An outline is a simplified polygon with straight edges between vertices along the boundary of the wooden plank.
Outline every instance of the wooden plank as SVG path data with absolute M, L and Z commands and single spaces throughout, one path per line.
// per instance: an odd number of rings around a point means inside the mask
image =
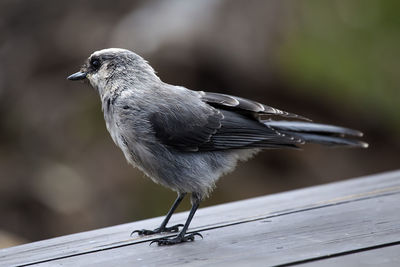
M 297 265 L 295 266 L 302 267 L 318 267 L 322 266 L 326 267 L 349 266 L 372 266 L 387 267 L 391 266 L 396 267 L 400 266 L 400 245 L 394 245 L 381 248 L 367 250 L 356 253 L 349 254 L 316 261 L 313 261 Z
M 204 239 L 195 242 L 169 247 L 150 246 L 146 243 L 136 244 L 52 261 L 36 265 L 41 267 L 46 266 L 116 266 L 131 266 L 142 263 L 147 266 L 222 266 L 274 266 L 285 265 L 307 259 L 318 258 L 322 256 L 332 255 L 362 248 L 396 242 L 400 240 L 400 216 L 395 211 L 400 199 L 400 193 L 326 207 L 322 209 L 313 209 L 297 213 L 293 213 L 255 221 L 247 222 L 221 228 L 203 231 Z
M 298 213 L 310 209 L 317 209 L 337 205 L 341 203 L 355 202 L 365 199 L 394 194 L 400 192 L 400 171 L 396 171 L 362 178 L 283 193 L 200 209 L 196 215 L 191 230 L 205 230 L 243 222 L 248 222 L 268 217 L 281 216 Z M 121 246 L 129 245 L 150 240 L 155 237 L 137 238 L 139 237 L 130 238 L 129 234 L 133 229 L 154 228 L 160 223 L 161 217 L 152 219 L 66 236 L 0 250 L 0 263 L 8 266 L 26 264 L 49 260 Z M 171 223 L 183 222 L 188 213 L 181 213 L 173 216 Z

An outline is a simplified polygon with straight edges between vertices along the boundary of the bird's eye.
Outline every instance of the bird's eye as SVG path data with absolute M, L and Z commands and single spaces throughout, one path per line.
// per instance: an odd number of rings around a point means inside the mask
M 101 65 L 100 60 L 96 59 L 92 59 L 90 63 L 91 63 L 91 65 L 94 69 L 98 69 Z

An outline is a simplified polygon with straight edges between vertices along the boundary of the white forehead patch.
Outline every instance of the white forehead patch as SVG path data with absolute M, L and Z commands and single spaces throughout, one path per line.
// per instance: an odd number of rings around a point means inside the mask
M 90 57 L 94 56 L 98 56 L 102 54 L 108 53 L 112 54 L 115 53 L 130 52 L 129 50 L 120 48 L 106 48 L 108 49 L 104 49 L 96 51 L 93 53 L 92 54 Z

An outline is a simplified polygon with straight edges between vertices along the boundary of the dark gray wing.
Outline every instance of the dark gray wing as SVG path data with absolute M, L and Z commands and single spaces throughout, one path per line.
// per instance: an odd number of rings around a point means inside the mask
M 199 146 L 209 141 L 212 135 L 214 135 L 221 126 L 223 115 L 217 110 L 213 108 L 199 108 L 195 110 L 198 112 L 192 112 L 189 110 L 179 110 L 179 107 L 173 106 L 168 109 L 164 108 L 150 115 L 149 120 L 153 128 L 156 137 L 164 144 L 175 148 L 182 151 L 199 151 Z
M 279 133 L 270 127 L 266 126 L 255 119 L 227 110 L 220 110 L 210 107 L 195 112 L 176 112 L 173 110 L 166 110 L 152 114 L 149 120 L 153 127 L 156 137 L 164 144 L 181 151 L 211 151 L 233 149 L 256 148 L 296 147 L 296 144 L 304 142 L 300 139 Z
M 218 108 L 228 109 L 250 113 L 253 115 L 275 115 L 290 118 L 299 119 L 303 120 L 310 121 L 309 119 L 299 115 L 280 110 L 248 99 L 243 98 L 230 95 L 217 93 L 207 92 L 200 92 L 202 100 L 207 103 Z
M 159 141 L 166 145 L 181 151 L 212 151 L 233 149 L 295 147 L 297 144 L 312 143 L 327 145 L 338 145 L 362 147 L 368 147 L 366 143 L 348 138 L 347 136 L 361 137 L 362 133 L 358 131 L 337 126 L 295 121 L 283 121 L 261 120 L 258 115 L 263 114 L 280 116 L 299 119 L 305 119 L 304 117 L 273 108 L 250 100 L 224 94 L 200 92 L 202 101 L 206 103 L 187 105 L 168 105 L 168 109 L 162 110 L 151 115 L 149 120 Z
M 254 119 L 250 119 L 249 117 L 227 110 L 219 110 L 223 114 L 223 118 L 221 121 L 221 127 L 212 135 L 208 141 L 199 146 L 200 150 L 220 150 L 246 148 L 268 148 L 291 147 L 296 147 L 296 144 L 303 144 L 303 139 L 293 137 L 289 135 L 280 133 L 274 129 L 265 125 Z

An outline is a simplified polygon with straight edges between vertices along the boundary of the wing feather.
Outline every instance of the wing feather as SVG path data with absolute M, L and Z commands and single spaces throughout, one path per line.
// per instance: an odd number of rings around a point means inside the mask
M 210 92 L 205 92 L 201 92 L 201 99 L 208 104 L 227 109 L 234 109 L 243 111 L 248 112 L 259 115 L 263 114 L 268 115 L 275 115 L 289 118 L 298 119 L 309 121 L 311 120 L 302 116 L 292 113 L 291 113 L 271 107 L 245 98 L 238 97 L 230 95 Z
M 335 126 L 296 121 L 282 121 L 262 120 L 257 116 L 261 114 L 276 115 L 284 117 L 307 120 L 306 118 L 261 104 L 247 99 L 224 94 L 200 92 L 201 97 L 196 104 L 188 105 L 177 103 L 173 105 L 168 105 L 149 116 L 149 120 L 153 127 L 155 135 L 162 143 L 179 151 L 214 151 L 234 149 L 265 148 L 296 147 L 307 142 L 322 144 L 356 146 L 367 147 L 366 143 L 345 138 L 346 135 L 363 136 L 360 132 L 351 129 Z
M 157 138 L 165 144 L 178 150 L 183 151 L 209 151 L 250 148 L 269 148 L 293 146 L 303 142 L 298 138 L 294 138 L 288 135 L 284 135 L 256 120 L 235 112 L 226 110 L 218 110 L 211 107 L 205 118 L 203 113 L 197 118 L 193 117 L 192 113 L 190 117 L 185 117 L 184 113 L 172 115 L 172 112 L 155 113 L 149 118 L 152 124 Z

